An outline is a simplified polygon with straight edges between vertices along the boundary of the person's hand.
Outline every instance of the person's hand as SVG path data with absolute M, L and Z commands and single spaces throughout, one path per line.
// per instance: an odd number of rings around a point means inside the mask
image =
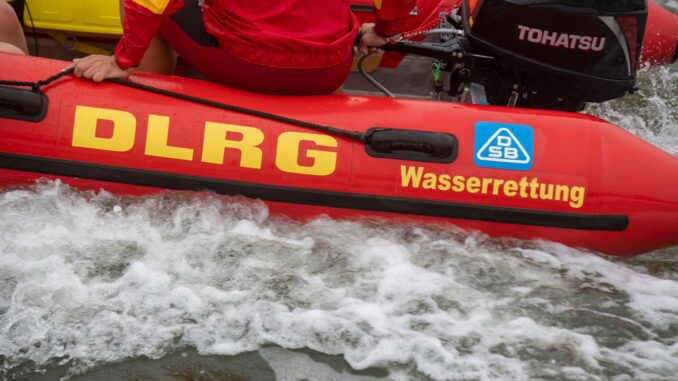
M 74 74 L 76 77 L 90 79 L 96 82 L 100 82 L 105 79 L 116 78 L 125 78 L 129 76 L 130 70 L 124 70 L 118 67 L 114 56 L 94 55 L 90 55 L 90 56 L 73 60 Z
M 388 43 L 386 39 L 375 31 L 374 26 L 376 25 L 373 23 L 364 23 L 361 27 L 362 38 L 361 38 L 359 43 L 358 50 L 361 54 L 365 56 L 375 52 L 379 49 L 377 48 Z

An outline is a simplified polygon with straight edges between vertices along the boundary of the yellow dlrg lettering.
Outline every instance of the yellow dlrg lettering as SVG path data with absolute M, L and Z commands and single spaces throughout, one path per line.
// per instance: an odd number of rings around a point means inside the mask
M 73 131 L 72 146 L 117 152 L 125 152 L 131 150 L 135 142 L 136 120 L 133 114 L 124 111 L 101 108 L 88 107 L 84 106 L 76 106 Z M 98 123 L 103 120 L 108 121 L 112 123 L 112 133 L 111 137 L 97 137 L 97 130 Z
M 169 131 L 169 126 L 170 118 L 166 116 L 152 115 L 149 115 L 145 154 L 151 156 L 191 161 L 193 158 L 193 149 L 181 147 L 177 147 L 168 145 Z
M 203 162 L 217 164 L 223 164 L 224 160 L 224 150 L 228 148 L 240 151 L 240 167 L 248 168 L 261 169 L 262 163 L 262 150 L 258 147 L 264 140 L 264 135 L 262 131 L 257 128 L 237 125 L 211 122 L 207 121 L 205 125 L 202 159 Z M 237 140 L 226 139 L 229 132 L 241 135 L 241 139 Z
M 469 193 L 473 193 L 471 194 L 477 193 L 480 191 L 480 187 L 481 181 L 479 178 L 475 177 L 469 177 L 466 182 L 466 191 Z
M 401 183 L 402 187 L 408 187 L 419 188 L 423 172 L 423 167 L 403 166 L 401 164 Z
M 336 148 L 338 144 L 336 140 L 330 136 L 315 134 L 295 132 L 284 132 L 278 137 L 276 163 L 277 168 L 285 172 L 318 176 L 327 176 L 333 173 L 336 168 L 336 152 L 323 150 L 309 149 L 305 151 L 305 157 L 312 159 L 312 164 L 309 166 L 299 165 L 300 151 L 300 146 L 303 141 L 311 142 L 320 147 Z

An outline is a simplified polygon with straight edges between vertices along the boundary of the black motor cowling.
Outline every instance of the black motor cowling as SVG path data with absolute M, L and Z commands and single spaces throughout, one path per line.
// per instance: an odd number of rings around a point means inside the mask
M 474 53 L 494 56 L 494 60 L 476 63 L 470 80 L 485 85 L 488 102 L 494 104 L 507 104 L 512 97 L 517 106 L 563 109 L 576 109 L 586 102 L 601 102 L 623 96 L 636 88 L 636 75 L 648 13 L 646 0 L 465 0 L 462 17 L 465 31 Z

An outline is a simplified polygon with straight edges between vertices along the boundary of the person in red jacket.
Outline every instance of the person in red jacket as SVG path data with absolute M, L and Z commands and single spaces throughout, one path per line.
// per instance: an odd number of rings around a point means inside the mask
M 280 94 L 315 94 L 330 93 L 340 87 L 350 71 L 353 45 L 357 34 L 362 30 L 360 49 L 364 54 L 387 42 L 384 37 L 398 32 L 407 16 L 416 4 L 416 0 L 375 0 L 376 23 L 359 26 L 356 16 L 350 13 L 350 0 L 283 0 L 273 1 L 255 0 L 239 1 L 217 0 L 123 0 L 124 15 L 123 34 L 113 56 L 91 56 L 74 60 L 75 75 L 97 81 L 109 78 L 125 78 L 132 67 L 169 74 L 173 72 L 177 54 L 202 74 L 214 81 L 253 92 Z

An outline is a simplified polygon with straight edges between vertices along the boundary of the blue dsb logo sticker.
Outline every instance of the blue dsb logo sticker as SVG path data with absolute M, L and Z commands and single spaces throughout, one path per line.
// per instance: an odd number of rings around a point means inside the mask
M 516 170 L 527 170 L 531 169 L 533 162 L 534 140 L 534 134 L 532 126 L 490 122 L 478 122 L 475 126 L 474 163 L 480 167 Z

